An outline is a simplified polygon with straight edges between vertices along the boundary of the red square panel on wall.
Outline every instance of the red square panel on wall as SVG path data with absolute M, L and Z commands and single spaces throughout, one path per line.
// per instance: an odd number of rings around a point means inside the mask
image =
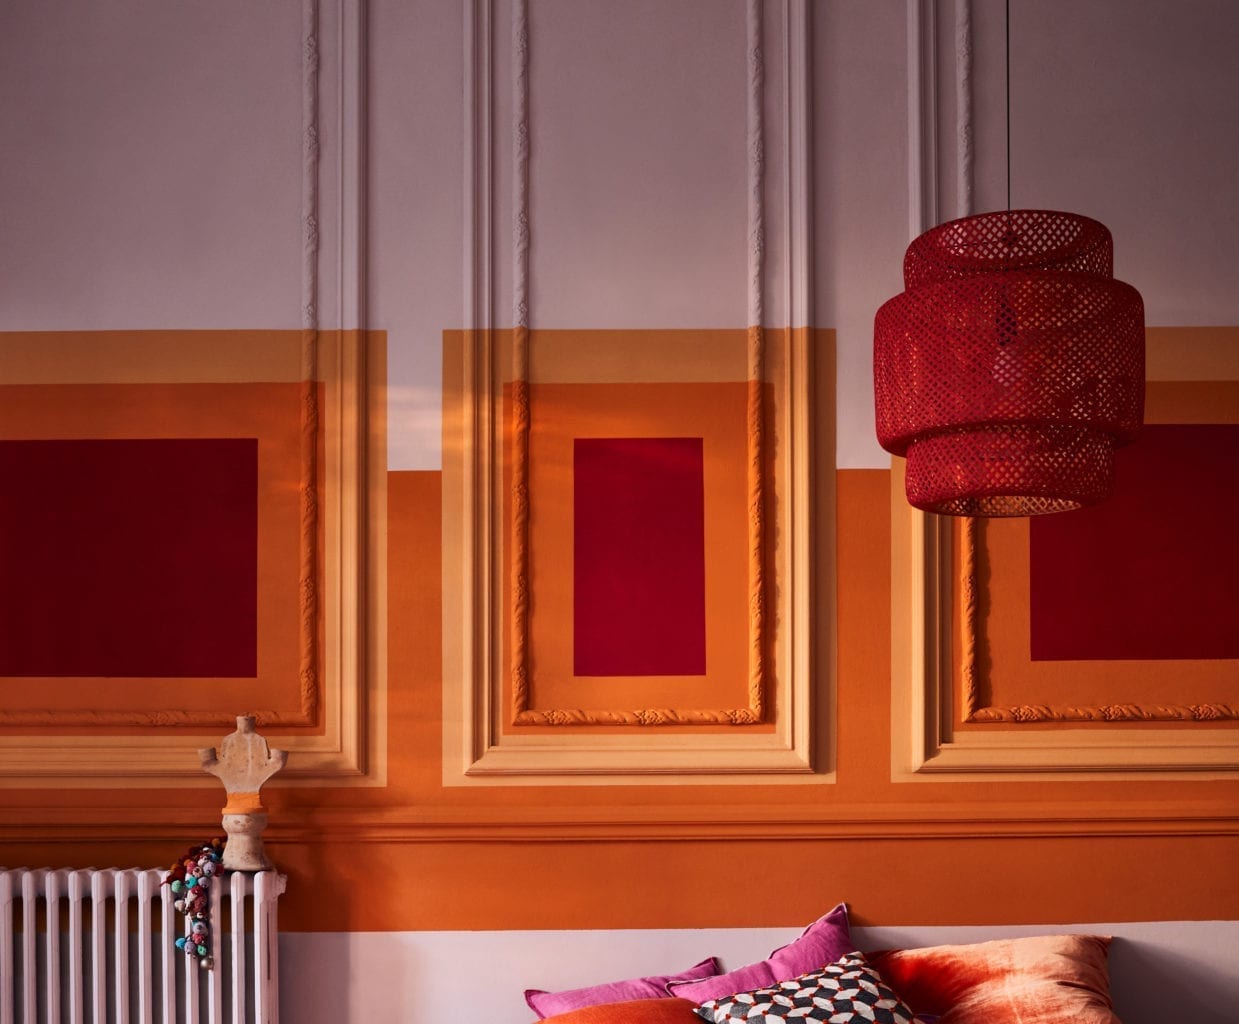
M 702 438 L 576 438 L 574 444 L 574 674 L 581 676 L 700 675 L 706 672 L 704 493 Z
M 253 438 L 220 439 L 0 440 L 0 676 L 251 677 L 257 672 L 257 440 Z
M 1227 659 L 1239 657 L 1239 424 L 1167 425 L 1147 425 L 1136 442 L 1116 452 L 1116 492 L 1110 500 L 1092 508 L 1033 519 L 1030 527 L 1031 615 L 1031 655 L 1034 660 L 1110 659 Z

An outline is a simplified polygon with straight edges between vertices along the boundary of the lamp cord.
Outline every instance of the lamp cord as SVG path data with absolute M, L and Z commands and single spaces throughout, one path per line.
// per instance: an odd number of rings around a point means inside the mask
M 1005 67 L 1006 139 L 1006 188 L 1007 210 L 1010 214 L 1011 206 L 1011 73 L 1010 66 L 1011 62 L 1010 53 L 1010 0 L 1006 0 L 1005 9 Z

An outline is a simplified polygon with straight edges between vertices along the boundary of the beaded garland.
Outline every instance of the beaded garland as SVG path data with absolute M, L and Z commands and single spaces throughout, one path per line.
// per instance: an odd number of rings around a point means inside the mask
M 176 947 L 192 958 L 196 958 L 200 967 L 209 970 L 214 967 L 214 960 L 210 953 L 209 888 L 223 874 L 222 859 L 226 838 L 214 838 L 207 843 L 191 846 L 181 858 L 174 862 L 164 882 L 177 897 L 173 907 L 186 917 L 186 934 L 175 942 Z

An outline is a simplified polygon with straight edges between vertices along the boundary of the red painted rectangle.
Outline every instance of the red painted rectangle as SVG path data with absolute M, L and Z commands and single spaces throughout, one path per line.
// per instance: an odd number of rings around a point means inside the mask
M 574 446 L 574 673 L 580 676 L 702 675 L 706 670 L 705 567 L 703 442 L 701 438 L 576 438 Z
M 0 440 L 0 676 L 255 677 L 257 658 L 257 439 Z
M 1030 535 L 1030 611 L 1032 660 L 1113 659 L 1229 659 L 1239 655 L 1239 425 L 1147 425 L 1135 443 L 1116 452 L 1116 494 L 1095 507 L 1031 520 Z

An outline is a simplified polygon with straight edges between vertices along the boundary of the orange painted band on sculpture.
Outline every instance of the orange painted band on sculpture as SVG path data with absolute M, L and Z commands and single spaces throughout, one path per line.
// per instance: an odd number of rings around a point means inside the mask
M 221 813 L 226 814 L 245 814 L 265 811 L 258 792 L 245 792 L 241 793 L 229 793 L 227 802 Z

